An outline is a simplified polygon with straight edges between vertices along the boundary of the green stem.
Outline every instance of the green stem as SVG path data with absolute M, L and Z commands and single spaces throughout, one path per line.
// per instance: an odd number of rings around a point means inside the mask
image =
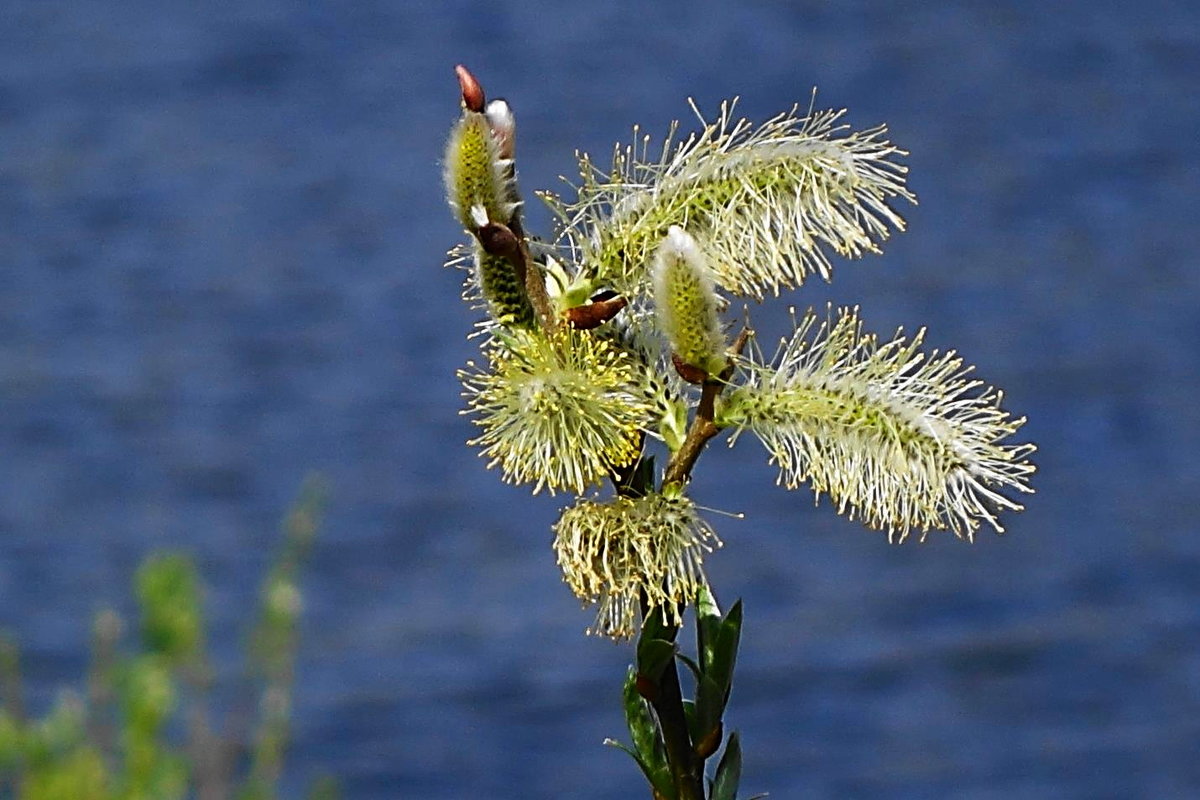
M 653 682 L 652 699 L 648 698 L 657 718 L 676 791 L 676 800 L 704 800 L 702 773 L 703 763 L 697 756 L 688 731 L 677 667 L 673 659 Z M 654 471 L 646 459 L 640 459 L 630 468 L 618 471 L 612 478 L 618 494 L 628 497 L 642 497 L 653 491 Z M 679 632 L 676 626 L 656 627 L 653 636 L 674 642 Z M 651 614 L 661 613 L 659 609 L 651 608 L 643 601 L 643 619 L 648 619 Z M 647 628 L 643 626 L 639 639 L 646 634 Z
M 708 442 L 721 431 L 714 422 L 716 398 L 722 393 L 733 373 L 733 364 L 731 360 L 726 369 L 715 379 L 705 381 L 701 390 L 701 396 L 694 418 L 682 445 L 673 455 L 666 468 L 663 479 L 663 485 L 672 484 L 684 485 L 689 481 L 696 462 Z M 740 354 L 752 333 L 749 328 L 743 328 L 730 350 L 730 354 Z
M 705 758 L 698 753 L 688 728 L 677 664 L 673 658 L 654 683 L 648 698 L 657 718 L 676 791 L 676 800 L 705 800 L 703 771 Z M 697 410 L 683 445 L 673 456 L 664 471 L 663 485 L 671 483 L 685 484 L 690 478 L 691 471 L 708 441 L 721 431 L 714 423 L 716 401 L 734 371 L 731 364 L 716 380 L 705 381 Z M 619 495 L 640 498 L 653 490 L 654 474 L 642 459 L 629 469 L 620 471 L 612 477 Z M 679 630 L 676 626 L 656 627 L 654 637 L 674 642 Z M 732 354 L 740 354 L 752 332 L 744 328 L 730 350 Z M 643 604 L 643 619 L 660 612 Z M 647 633 L 644 624 L 639 638 Z
M 677 667 L 673 659 L 664 670 L 656 686 L 657 690 L 651 704 L 657 717 L 662 734 L 668 761 L 676 788 L 678 800 L 704 800 L 702 768 L 703 764 L 696 753 L 688 731 Z M 672 641 L 678 629 L 671 628 L 670 632 Z

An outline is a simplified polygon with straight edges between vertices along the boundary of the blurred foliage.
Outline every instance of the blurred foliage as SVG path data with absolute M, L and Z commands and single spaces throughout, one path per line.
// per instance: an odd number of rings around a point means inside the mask
M 301 597 L 298 584 L 300 570 L 318 527 L 324 495 L 319 482 L 310 478 L 284 522 L 282 547 L 262 585 L 257 621 L 251 633 L 246 669 L 252 709 L 234 709 L 223 731 L 212 726 L 209 691 L 213 682 L 206 649 L 201 583 L 192 559 L 177 553 L 150 555 L 137 570 L 134 582 L 139 611 L 139 642 L 130 647 L 124 640 L 124 624 L 113 610 L 98 613 L 93 629 L 92 662 L 84 691 L 63 691 L 54 707 L 41 718 L 29 718 L 23 705 L 18 647 L 0 636 L 0 797 L 21 800 L 169 800 L 192 797 L 201 800 L 267 800 L 275 798 L 289 736 L 290 704 Z M 308 795 L 311 800 L 336 800 L 337 784 L 327 778 L 317 781 Z

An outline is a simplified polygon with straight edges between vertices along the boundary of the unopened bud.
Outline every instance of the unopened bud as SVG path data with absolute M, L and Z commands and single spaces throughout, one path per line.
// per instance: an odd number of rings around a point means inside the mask
M 659 690 L 657 684 L 647 677 L 639 673 L 636 677 L 635 681 L 635 686 L 636 690 L 641 697 L 652 703 L 658 699 L 659 695 Z
M 707 371 L 701 368 L 693 366 L 683 360 L 676 354 L 672 354 L 671 358 L 672 364 L 675 369 L 677 374 L 686 382 L 696 385 L 702 384 L 708 379 L 709 375 Z
M 498 98 L 487 103 L 484 113 L 493 132 L 500 144 L 500 153 L 503 158 L 512 159 L 515 153 L 515 118 L 507 101 Z
M 485 104 L 485 96 L 482 88 L 475 77 L 465 66 L 460 64 L 455 66 L 455 71 L 460 84 L 463 106 L 465 110 L 473 112 L 483 112 Z
M 591 302 L 567 309 L 564 313 L 571 327 L 580 330 L 589 330 L 595 328 L 611 319 L 629 304 L 626 298 L 608 290 L 591 297 Z
M 697 756 L 702 759 L 706 759 L 713 755 L 720 746 L 723 735 L 723 726 L 719 719 L 713 729 L 696 743 L 694 748 Z

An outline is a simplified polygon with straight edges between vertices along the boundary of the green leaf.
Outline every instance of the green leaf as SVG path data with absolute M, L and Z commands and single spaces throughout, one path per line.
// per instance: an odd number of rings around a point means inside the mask
M 693 735 L 693 741 L 698 743 L 707 738 L 720 723 L 725 705 L 725 691 L 723 686 L 714 681 L 711 676 L 706 674 L 698 681 L 695 701 L 696 729 Z
M 682 402 L 667 400 L 664 414 L 659 423 L 658 431 L 671 453 L 675 453 L 681 448 L 686 437 L 688 422 L 688 406 Z
M 635 757 L 652 787 L 666 798 L 675 798 L 673 783 L 659 727 L 647 701 L 637 691 L 637 669 L 630 667 L 624 687 L 624 705 L 626 720 L 633 743 L 633 751 L 625 750 Z
M 623 701 L 627 725 L 636 751 L 640 754 L 654 755 L 660 736 L 657 723 L 646 701 L 637 691 L 637 672 L 631 668 L 628 673 L 623 692 Z
M 146 646 L 150 651 L 161 654 L 176 664 L 184 662 L 196 656 L 202 646 L 203 630 L 199 582 L 195 567 L 190 559 L 180 554 L 160 554 L 147 558 L 139 567 L 136 577 L 136 587 L 142 615 L 142 633 Z
M 730 691 L 740 638 L 743 616 L 742 602 L 738 600 L 721 622 L 712 651 L 712 661 L 706 672 L 721 687 L 723 698 L 727 700 Z
M 648 639 L 644 636 L 638 641 L 636 659 L 638 673 L 657 684 L 661 677 L 666 666 L 670 664 L 676 652 L 676 646 L 674 642 L 658 638 Z
M 668 779 L 666 784 L 662 785 L 656 782 L 656 775 L 639 755 L 627 746 L 616 740 L 607 737 L 602 744 L 621 750 L 628 755 L 635 761 L 654 790 L 656 797 L 661 796 L 669 800 L 676 800 L 673 783 Z
M 676 658 L 687 666 L 697 682 L 701 679 L 703 672 L 699 664 L 691 658 L 681 653 L 677 653 Z
M 663 608 L 655 606 L 647 611 L 643 620 L 640 639 L 661 639 L 673 642 L 677 633 L 677 629 L 667 624 L 664 620 Z
M 737 790 L 741 772 L 741 751 L 738 733 L 733 731 L 730 735 L 716 773 L 711 794 L 711 800 L 736 800 Z
M 720 610 L 709 587 L 705 584 L 701 589 L 696 601 L 697 656 L 703 672 L 707 670 L 712 662 L 712 649 L 715 645 L 722 618 Z
M 685 719 L 691 741 L 699 741 L 695 703 L 694 701 L 686 699 L 682 701 Z
M 135 736 L 150 741 L 155 740 L 161 727 L 175 710 L 178 699 L 178 689 L 166 661 L 156 654 L 142 654 L 130 660 L 122 676 L 120 694 L 126 736 Z
M 0 774 L 13 769 L 20 761 L 23 754 L 26 735 L 23 724 L 5 710 L 0 710 Z

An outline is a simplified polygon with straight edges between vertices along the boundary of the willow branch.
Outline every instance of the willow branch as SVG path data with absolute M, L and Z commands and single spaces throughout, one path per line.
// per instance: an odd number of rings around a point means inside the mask
M 720 429 L 714 422 L 716 400 L 727 385 L 734 369 L 732 360 L 718 377 L 707 380 L 702 384 L 701 396 L 694 418 L 682 445 L 673 455 L 664 473 L 663 484 L 675 483 L 682 485 L 689 480 L 695 464 L 707 443 L 719 433 Z M 752 332 L 749 328 L 743 328 L 729 352 L 732 356 L 741 353 Z

